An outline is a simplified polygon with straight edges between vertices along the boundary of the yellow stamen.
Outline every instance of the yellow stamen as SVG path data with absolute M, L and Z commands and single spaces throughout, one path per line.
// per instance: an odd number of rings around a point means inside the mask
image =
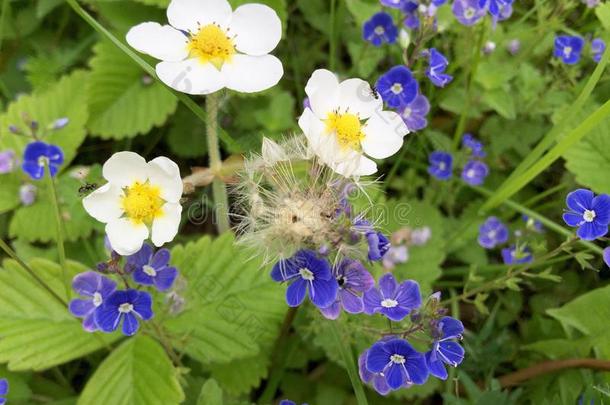
M 125 213 L 126 217 L 130 219 L 133 223 L 138 224 L 144 223 L 149 225 L 156 218 L 163 214 L 162 207 L 164 202 L 160 197 L 160 191 L 159 187 L 150 185 L 149 183 L 142 183 L 136 182 L 125 189 L 125 194 L 121 200 L 121 205 Z
M 191 56 L 198 57 L 202 63 L 212 63 L 216 68 L 220 69 L 225 62 L 230 62 L 232 56 L 236 53 L 234 44 L 232 39 L 228 37 L 224 30 L 214 24 L 202 26 L 196 34 L 192 35 L 188 45 L 188 49 Z
M 328 114 L 328 118 L 325 120 L 328 133 L 336 133 L 337 138 L 341 147 L 345 148 L 348 147 L 354 149 L 359 148 L 361 141 L 365 136 L 362 130 L 362 127 L 360 119 L 357 115 L 349 113 L 341 114 L 333 112 Z

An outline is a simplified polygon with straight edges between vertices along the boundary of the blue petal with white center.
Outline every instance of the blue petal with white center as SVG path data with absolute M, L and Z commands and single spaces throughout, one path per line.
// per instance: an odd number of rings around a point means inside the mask
M 133 272 L 133 279 L 137 284 L 153 286 L 159 291 L 166 291 L 171 288 L 178 274 L 177 268 L 169 266 L 170 254 L 169 250 L 165 249 L 159 249 L 156 253 L 149 244 L 144 244 L 139 252 L 133 255 L 127 257 L 127 264 Z
M 48 169 L 52 177 L 56 175 L 61 165 L 64 161 L 64 156 L 62 151 L 58 146 L 39 141 L 35 141 L 27 145 L 24 152 L 22 167 L 25 173 L 29 175 L 32 179 L 37 180 L 41 179 L 45 173 L 45 166 L 48 165 Z
M 440 180 L 447 180 L 452 177 L 453 162 L 453 158 L 451 154 L 446 152 L 438 151 L 433 151 L 429 156 L 429 162 L 428 173 Z
M 606 194 L 601 194 L 597 196 L 591 191 L 586 189 L 577 189 L 566 196 L 566 205 L 570 209 L 563 214 L 563 219 L 566 224 L 572 227 L 578 227 L 577 232 L 577 236 L 584 240 L 593 240 L 605 236 L 608 232 L 608 227 L 610 223 L 610 196 Z
M 135 334 L 139 327 L 139 323 L 138 318 L 144 320 L 148 320 L 153 317 L 152 304 L 152 296 L 147 292 L 132 289 L 128 290 L 115 291 L 108 297 L 95 313 L 95 321 L 101 331 L 109 333 L 117 330 L 122 321 L 122 333 L 127 336 L 131 336 Z
M 398 35 L 398 30 L 393 21 L 392 16 L 384 12 L 380 12 L 375 14 L 368 20 L 364 23 L 362 31 L 363 37 L 365 40 L 378 47 L 385 43 L 393 44 L 396 40 Z
M 399 65 L 392 68 L 380 77 L 376 84 L 377 90 L 383 99 L 389 107 L 396 108 L 406 105 L 414 101 L 418 93 L 418 85 L 410 70 L 403 65 Z
M 560 35 L 555 38 L 554 45 L 554 56 L 561 59 L 565 64 L 575 64 L 579 61 L 581 56 L 581 52 L 584 46 L 584 39 L 578 36 Z

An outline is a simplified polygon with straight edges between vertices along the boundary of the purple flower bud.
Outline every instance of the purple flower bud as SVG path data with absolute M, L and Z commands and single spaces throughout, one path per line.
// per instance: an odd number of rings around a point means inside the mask
M 0 174 L 4 174 L 12 172 L 14 169 L 16 161 L 15 160 L 15 153 L 11 150 L 8 150 L 0 152 Z
M 38 121 L 34 120 L 32 120 L 29 125 L 31 129 L 35 131 L 36 130 L 39 128 L 39 124 Z
M 513 39 L 508 43 L 507 47 L 510 54 L 515 55 L 519 52 L 521 44 L 519 40 L 517 39 Z
M 63 118 L 59 118 L 54 121 L 51 127 L 52 130 L 58 130 L 64 128 L 69 122 L 69 118 L 65 117 L 61 117 Z
M 484 45 L 483 49 L 483 53 L 486 54 L 491 54 L 496 48 L 496 44 L 492 41 L 487 41 Z
M 412 231 L 411 236 L 411 244 L 418 246 L 419 246 L 423 245 L 427 243 L 431 237 L 431 230 L 428 226 L 424 226 L 426 227 L 418 228 Z
M 35 202 L 37 191 L 37 187 L 32 184 L 23 184 L 19 190 L 19 194 L 22 205 L 27 206 L 31 205 Z
M 148 75 L 144 74 L 146 75 L 143 75 L 141 80 L 143 85 L 147 86 L 153 84 L 154 81 L 152 77 Z
M 21 130 L 16 126 L 16 125 L 12 124 L 8 126 L 9 131 L 14 134 L 22 134 Z

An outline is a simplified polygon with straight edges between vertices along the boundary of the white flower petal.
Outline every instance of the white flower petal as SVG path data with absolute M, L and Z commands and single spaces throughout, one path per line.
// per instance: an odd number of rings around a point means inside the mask
M 143 244 L 143 241 L 149 236 L 148 228 L 143 223 L 139 224 L 136 224 L 125 218 L 120 218 L 108 223 L 105 228 L 106 233 L 109 239 L 110 244 L 117 253 L 123 256 L 131 255 L 139 251 Z
M 172 241 L 176 235 L 180 224 L 182 208 L 178 203 L 167 203 L 162 207 L 163 215 L 154 219 L 152 226 L 152 241 L 157 247 L 161 246 L 165 243 Z
M 311 109 L 306 108 L 298 121 L 299 126 L 308 140 L 309 148 L 318 156 L 323 150 L 323 143 L 324 137 L 330 137 L 325 134 L 326 130 L 325 124 L 315 115 Z
M 131 28 L 126 35 L 126 39 L 128 44 L 140 52 L 147 54 L 155 58 L 165 61 L 179 61 L 185 59 L 188 55 L 187 45 L 188 39 L 184 34 L 168 25 L 161 25 L 155 22 L 145 22 Z
M 339 100 L 339 83 L 335 74 L 325 69 L 317 69 L 312 75 L 306 84 L 305 91 L 308 96 L 311 108 L 317 117 L 321 119 L 326 119 L 329 113 L 338 108 Z
M 88 214 L 100 222 L 106 223 L 118 218 L 124 213 L 121 207 L 121 198 L 123 193 L 121 188 L 110 183 L 107 183 L 91 193 L 83 199 L 83 205 Z
M 363 127 L 363 131 L 365 136 L 361 143 L 364 152 L 371 157 L 379 159 L 389 157 L 398 151 L 402 147 L 404 135 L 408 134 L 408 129 L 399 115 L 390 111 L 382 111 L 372 116 Z
M 281 61 L 273 55 L 253 56 L 240 54 L 236 54 L 232 58 L 231 62 L 223 64 L 222 73 L 226 81 L 226 87 L 239 92 L 248 93 L 263 91 L 276 85 L 282 77 L 284 72 Z
M 147 180 L 148 171 L 148 167 L 145 159 L 136 153 L 127 151 L 122 151 L 114 154 L 103 164 L 103 177 L 115 186 L 124 187 L 132 185 L 135 181 L 144 182 Z
M 378 97 L 376 99 L 368 82 L 360 79 L 354 78 L 343 81 L 339 85 L 339 107 L 342 112 L 349 111 L 350 113 L 357 114 L 362 119 L 366 119 L 372 116 L 375 111 L 382 111 L 383 106 L 381 97 Z
M 167 9 L 167 15 L 169 23 L 175 28 L 196 33 L 200 27 L 214 23 L 222 27 L 226 27 L 230 23 L 232 12 L 230 4 L 225 0 L 172 0 Z
M 229 28 L 229 34 L 234 35 L 235 46 L 237 50 L 245 54 L 258 56 L 270 53 L 277 45 L 281 39 L 282 31 L 281 22 L 276 12 L 271 8 L 265 5 L 259 4 L 246 4 L 239 7 L 234 11 Z
M 196 57 L 182 61 L 176 62 L 161 62 L 156 65 L 156 71 L 161 81 L 177 91 L 195 95 L 205 94 L 209 94 L 219 90 L 225 87 L 225 81 L 221 72 L 209 63 L 202 64 Z
M 358 155 L 352 159 L 341 162 L 333 166 L 333 170 L 338 173 L 346 177 L 360 176 L 371 175 L 377 172 L 377 166 L 375 162 L 368 158 L 362 155 Z
M 175 203 L 179 202 L 183 192 L 183 185 L 179 169 L 176 163 L 166 157 L 160 156 L 148 162 L 149 170 L 148 177 L 151 184 L 158 186 L 161 190 L 161 198 L 168 202 Z

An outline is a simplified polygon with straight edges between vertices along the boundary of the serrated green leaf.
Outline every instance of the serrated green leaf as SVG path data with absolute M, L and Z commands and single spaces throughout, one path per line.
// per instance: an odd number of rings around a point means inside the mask
M 483 94 L 481 99 L 483 103 L 494 110 L 499 114 L 505 118 L 513 120 L 516 116 L 516 110 L 515 106 L 514 99 L 506 90 L 502 89 L 493 89 L 495 90 L 485 91 Z
M 15 151 L 18 156 L 22 156 L 25 146 L 32 140 L 28 137 L 14 135 L 7 131 L 9 125 L 15 125 L 24 132 L 28 133 L 22 116 L 23 112 L 38 122 L 41 129 L 47 129 L 57 118 L 66 117 L 70 120 L 67 126 L 59 130 L 53 131 L 47 131 L 44 141 L 57 145 L 63 150 L 65 161 L 61 168 L 65 168 L 74 157 L 77 149 L 83 141 L 86 135 L 84 127 L 88 117 L 87 106 L 87 93 L 84 89 L 88 76 L 86 72 L 78 71 L 63 77 L 59 82 L 47 91 L 23 96 L 8 106 L 7 112 L 0 116 L 0 150 L 11 149 Z
M 227 393 L 236 396 L 248 393 L 249 391 L 258 386 L 261 380 L 267 377 L 267 371 L 270 361 L 269 357 L 267 353 L 263 353 L 253 357 L 236 360 L 230 363 L 211 366 L 210 369 L 212 377 L 217 381 Z
M 197 405 L 223 405 L 223 393 L 217 382 L 213 379 L 208 379 L 202 387 L 200 394 L 198 398 Z
M 11 260 L 5 260 L 0 271 L 0 330 L 0 363 L 8 363 L 8 368 L 13 371 L 30 370 L 43 370 L 73 360 L 100 349 L 117 339 L 119 335 L 109 335 L 85 332 L 82 328 L 80 320 L 72 316 L 66 307 L 62 305 L 15 262 Z M 53 291 L 66 300 L 66 293 L 62 277 L 62 271 L 59 265 L 43 259 L 33 259 L 29 264 L 39 277 L 46 282 Z M 71 281 L 74 275 L 87 269 L 84 265 L 68 261 L 67 275 Z
M 19 191 L 20 186 L 21 182 L 17 173 L 9 173 L 7 174 L 0 174 L 0 184 L 2 185 L 0 188 L 0 213 L 4 213 L 18 206 L 20 202 Z
M 287 308 L 284 298 L 284 288 L 271 280 L 267 269 L 261 269 L 259 260 L 250 260 L 249 254 L 234 246 L 233 235 L 227 234 L 213 240 L 209 237 L 204 237 L 193 243 L 175 247 L 172 251 L 172 262 L 186 279 L 188 284 L 186 296 L 187 308 L 178 317 L 166 320 L 166 325 L 173 334 L 182 338 L 176 349 L 183 351 L 204 364 L 217 363 L 226 363 L 233 360 L 255 356 L 264 348 L 268 349 L 274 341 Z
M 178 373 L 172 364 L 162 346 L 151 338 L 139 333 L 136 337 L 127 339 L 102 362 L 86 385 L 78 401 L 78 405 L 137 405 L 160 404 L 169 405 L 178 404 L 184 400 L 184 394 L 178 380 Z
M 598 18 L 606 30 L 610 30 L 610 3 L 603 3 L 605 4 L 600 4 L 595 7 L 595 13 Z
M 91 70 L 91 76 L 89 82 L 89 88 L 90 98 L 89 102 L 90 116 L 87 126 L 92 133 L 105 139 L 119 139 L 131 137 L 148 132 L 155 126 L 160 126 L 166 121 L 167 117 L 175 111 L 177 104 L 177 99 L 166 87 L 145 75 L 139 66 L 112 44 L 103 40 L 94 47 L 95 56 L 90 60 Z

